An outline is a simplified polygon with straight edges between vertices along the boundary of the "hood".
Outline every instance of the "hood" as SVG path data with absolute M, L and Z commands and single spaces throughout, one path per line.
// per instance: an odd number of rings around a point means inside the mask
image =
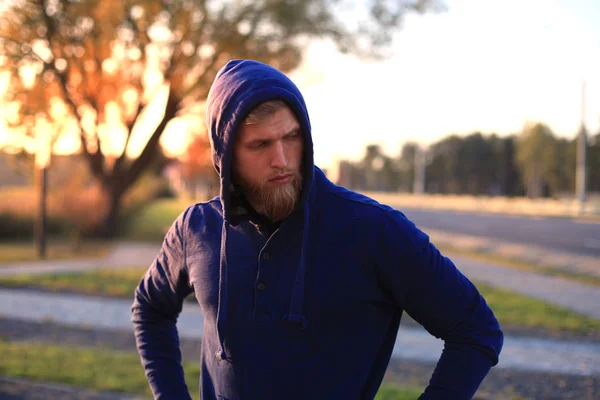
M 309 216 L 308 197 L 313 185 L 314 173 L 313 148 L 310 123 L 304 99 L 295 84 L 279 70 L 265 64 L 250 60 L 231 60 L 217 74 L 207 98 L 206 120 L 212 151 L 213 164 L 220 177 L 220 197 L 223 213 L 223 222 L 220 255 L 220 268 L 216 330 L 218 345 L 215 356 L 219 361 L 228 359 L 224 349 L 225 330 L 228 304 L 228 284 L 227 240 L 232 216 L 232 199 L 231 170 L 233 147 L 238 129 L 248 113 L 262 102 L 277 99 L 282 100 L 294 113 L 301 127 L 304 143 L 303 166 L 303 186 L 298 207 L 303 210 L 303 236 L 301 254 L 297 269 L 289 312 L 285 317 L 291 323 L 297 324 L 302 329 L 306 328 L 307 321 L 302 312 L 304 295 L 305 259 Z
M 231 195 L 230 191 L 232 150 L 238 128 L 248 113 L 262 102 L 275 99 L 281 99 L 293 111 L 301 127 L 304 140 L 304 156 L 303 163 L 304 183 L 301 200 L 305 201 L 313 180 L 313 148 L 310 122 L 304 99 L 296 86 L 288 77 L 278 70 L 268 65 L 253 60 L 231 60 L 218 73 L 212 86 L 207 99 L 206 116 L 206 122 L 211 143 L 213 164 L 220 177 L 221 186 L 220 195 L 223 208 L 224 219 L 229 220 L 231 213 Z

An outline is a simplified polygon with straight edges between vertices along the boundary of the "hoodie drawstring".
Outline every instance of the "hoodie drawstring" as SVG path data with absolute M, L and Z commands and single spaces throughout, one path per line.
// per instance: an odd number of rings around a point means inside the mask
M 227 317 L 227 303 L 228 299 L 227 292 L 227 234 L 229 227 L 229 223 L 224 219 L 222 230 L 220 254 L 219 286 L 218 291 L 218 303 L 217 310 L 216 331 L 218 343 L 218 348 L 215 354 L 217 361 L 225 360 L 227 357 L 224 350 L 224 342 L 225 336 L 224 331 L 224 327 Z
M 290 306 L 289 314 L 285 315 L 284 319 L 300 325 L 301 330 L 305 330 L 307 328 L 308 322 L 306 318 L 303 314 L 304 293 L 306 266 L 305 255 L 308 242 L 309 220 L 308 213 L 309 215 L 308 203 L 305 203 L 304 208 L 304 222 L 299 264 L 296 273 Z

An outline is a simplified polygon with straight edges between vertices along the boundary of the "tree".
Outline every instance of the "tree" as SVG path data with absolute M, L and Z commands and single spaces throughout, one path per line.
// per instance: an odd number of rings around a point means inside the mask
M 600 131 L 595 135 L 590 138 L 587 156 L 588 185 L 587 185 L 590 192 L 600 193 Z
M 492 145 L 493 138 L 487 139 L 480 133 L 476 132 L 462 139 L 461 147 L 459 153 L 460 162 L 459 167 L 460 172 L 457 178 L 462 184 L 461 193 L 465 193 L 473 195 L 484 194 L 488 194 L 492 191 L 492 187 L 498 183 L 495 154 Z
M 557 138 L 555 142 L 555 155 L 553 161 L 553 168 L 548 178 L 548 183 L 551 194 L 554 196 L 567 193 L 570 195 L 575 192 L 576 161 L 577 143 L 576 139 L 570 140 L 562 138 Z
M 336 183 L 347 188 L 360 190 L 366 187 L 364 174 L 360 167 L 355 163 L 345 160 L 341 160 L 339 163 L 339 171 L 338 178 Z
M 396 191 L 399 187 L 399 175 L 395 163 L 387 156 L 383 153 L 380 146 L 376 144 L 371 144 L 366 147 L 364 156 L 360 164 L 360 168 L 365 179 L 365 187 L 362 189 L 380 191 Z
M 431 162 L 427 168 L 427 190 L 436 193 L 447 193 L 452 194 L 461 193 L 462 184 L 459 177 L 460 173 L 459 171 L 461 160 L 459 155 L 462 144 L 462 138 L 454 134 L 446 137 L 431 146 L 429 152 L 431 155 Z
M 494 137 L 493 144 L 496 160 L 497 176 L 501 194 L 509 196 L 519 196 L 523 195 L 523 187 L 519 169 L 516 162 L 515 149 L 517 140 L 515 135 L 511 135 L 507 137 L 503 138 Z
M 557 158 L 557 141 L 552 131 L 546 125 L 539 123 L 526 125 L 518 140 L 517 147 L 517 162 L 521 169 L 524 182 L 527 189 L 527 195 L 530 197 L 540 197 L 547 191 L 552 180 L 552 174 L 556 169 L 555 165 Z
M 336 0 L 221 0 L 14 0 L 0 10 L 0 69 L 10 73 L 7 102 L 20 105 L 20 111 L 11 126 L 18 127 L 25 121 L 54 120 L 69 121 L 69 129 L 76 134 L 92 175 L 100 182 L 109 204 L 104 227 L 107 234 L 113 234 L 123 196 L 156 155 L 160 138 L 168 124 L 179 116 L 189 114 L 195 105 L 205 98 L 218 68 L 231 58 L 250 58 L 269 63 L 286 72 L 296 67 L 302 59 L 302 49 L 314 38 L 332 39 L 342 52 L 379 57 L 384 56 L 404 14 L 411 11 L 422 12 L 437 6 L 434 0 L 384 2 L 372 0 L 368 3 L 368 13 L 357 12 L 351 15 L 366 15 L 365 20 L 348 20 L 347 2 Z M 138 135 L 149 138 L 139 154 L 131 155 L 133 139 Z M 49 125 L 47 131 L 35 133 L 42 136 L 54 132 Z
M 431 161 L 427 168 L 428 188 L 431 192 L 444 193 L 481 195 L 512 195 L 519 194 L 520 186 L 520 177 L 514 159 L 514 137 L 500 138 L 495 134 L 486 135 L 476 132 L 464 137 L 450 135 L 433 144 L 430 151 Z
M 416 156 L 419 146 L 416 142 L 408 142 L 403 145 L 398 161 L 398 168 L 400 175 L 400 186 L 402 191 L 408 192 L 412 192 L 413 190 L 415 178 L 415 168 Z

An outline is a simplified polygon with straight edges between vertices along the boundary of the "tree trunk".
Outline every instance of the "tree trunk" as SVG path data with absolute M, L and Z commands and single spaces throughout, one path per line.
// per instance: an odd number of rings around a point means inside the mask
M 128 165 L 125 161 L 126 148 L 123 155 L 116 160 L 111 172 L 105 171 L 104 157 L 99 149 L 96 153 L 85 152 L 85 155 L 91 170 L 97 180 L 101 182 L 107 201 L 107 213 L 101 224 L 98 234 L 103 237 L 114 237 L 117 232 L 123 196 L 135 183 L 148 166 L 155 158 L 158 152 L 160 138 L 168 122 L 176 117 L 179 106 L 179 99 L 170 91 L 164 115 L 161 121 L 152 134 L 141 154 Z
M 100 236 L 107 238 L 113 238 L 117 233 L 119 225 L 119 219 L 121 212 L 121 208 L 124 191 L 123 191 L 111 186 L 105 189 L 107 201 L 107 211 L 104 219 L 101 225 L 101 231 L 99 232 Z

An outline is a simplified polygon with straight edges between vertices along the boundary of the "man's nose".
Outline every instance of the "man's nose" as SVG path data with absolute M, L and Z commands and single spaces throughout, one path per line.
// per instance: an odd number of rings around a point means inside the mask
M 276 142 L 273 149 L 272 160 L 272 166 L 276 168 L 283 168 L 287 167 L 288 162 L 284 146 L 282 142 Z

